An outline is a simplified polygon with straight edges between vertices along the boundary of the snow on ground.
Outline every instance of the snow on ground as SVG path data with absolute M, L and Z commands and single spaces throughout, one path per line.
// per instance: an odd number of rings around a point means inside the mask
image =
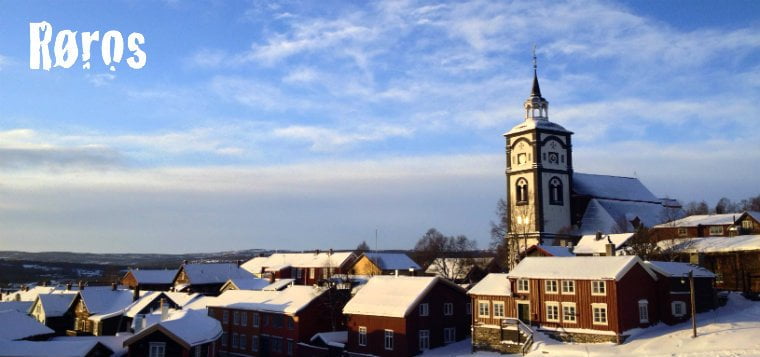
M 733 357 L 760 356 L 760 302 L 753 302 L 745 299 L 738 294 L 732 293 L 726 306 L 713 311 L 698 314 L 698 338 L 692 338 L 691 321 L 671 326 L 660 324 L 650 328 L 631 331 L 632 336 L 622 346 L 611 343 L 596 344 L 576 343 L 563 343 L 552 339 L 538 332 L 535 337 L 536 341 L 527 356 L 537 357 L 542 356 L 613 356 L 617 357 L 630 356 L 705 357 Z M 498 354 L 481 352 L 472 355 L 470 340 L 466 339 L 457 343 L 428 351 L 423 356 L 495 356 Z

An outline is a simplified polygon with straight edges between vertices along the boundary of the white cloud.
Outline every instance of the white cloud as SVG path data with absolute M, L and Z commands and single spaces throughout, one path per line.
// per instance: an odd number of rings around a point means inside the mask
M 116 79 L 116 75 L 108 73 L 102 73 L 100 74 L 85 74 L 88 81 L 96 87 L 100 87 L 108 84 Z
M 360 143 L 380 141 L 393 137 L 409 137 L 413 132 L 410 128 L 387 126 L 378 126 L 370 127 L 366 126 L 352 132 L 342 131 L 321 127 L 297 125 L 274 129 L 273 133 L 277 137 L 292 140 L 306 141 L 310 143 L 311 149 L 315 151 L 332 151 Z

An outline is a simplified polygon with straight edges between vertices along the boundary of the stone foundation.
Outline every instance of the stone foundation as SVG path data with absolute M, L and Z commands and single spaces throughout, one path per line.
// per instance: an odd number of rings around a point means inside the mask
M 539 331 L 556 340 L 564 342 L 587 343 L 603 343 L 608 342 L 619 343 L 623 343 L 628 336 L 626 335 L 621 335 L 618 342 L 618 336 L 614 335 L 579 333 L 574 333 L 550 330 L 539 330 Z
M 525 339 L 524 337 L 520 336 L 521 343 L 517 345 L 518 337 L 518 333 L 516 330 L 508 329 L 503 330 L 498 327 L 492 326 L 473 326 L 472 342 L 473 350 L 476 351 L 492 351 L 506 354 L 521 353 L 522 343 Z

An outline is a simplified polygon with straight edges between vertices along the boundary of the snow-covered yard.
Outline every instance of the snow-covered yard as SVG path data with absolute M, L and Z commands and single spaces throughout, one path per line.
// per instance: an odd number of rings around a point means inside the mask
M 632 336 L 623 345 L 602 344 L 562 343 L 538 332 L 535 337 L 536 340 L 528 356 L 648 356 L 688 357 L 743 356 L 760 356 L 760 302 L 752 302 L 734 293 L 729 295 L 728 305 L 716 310 L 698 315 L 698 338 L 691 338 L 691 322 L 670 326 L 662 324 L 650 328 L 632 331 Z M 480 352 L 472 355 L 470 351 L 471 346 L 469 339 L 448 346 L 428 351 L 424 356 L 495 356 L 499 354 Z

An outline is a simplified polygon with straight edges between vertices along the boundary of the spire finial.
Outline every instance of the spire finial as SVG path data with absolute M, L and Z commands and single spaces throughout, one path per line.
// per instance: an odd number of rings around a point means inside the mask
M 537 63 L 536 50 L 536 46 L 534 43 L 532 50 L 532 60 L 533 62 L 534 74 L 537 70 Z
M 532 51 L 532 58 L 534 71 L 534 75 L 533 84 L 531 92 L 531 96 L 540 97 L 541 97 L 541 94 L 538 82 L 537 75 L 537 66 L 536 47 L 534 43 Z

